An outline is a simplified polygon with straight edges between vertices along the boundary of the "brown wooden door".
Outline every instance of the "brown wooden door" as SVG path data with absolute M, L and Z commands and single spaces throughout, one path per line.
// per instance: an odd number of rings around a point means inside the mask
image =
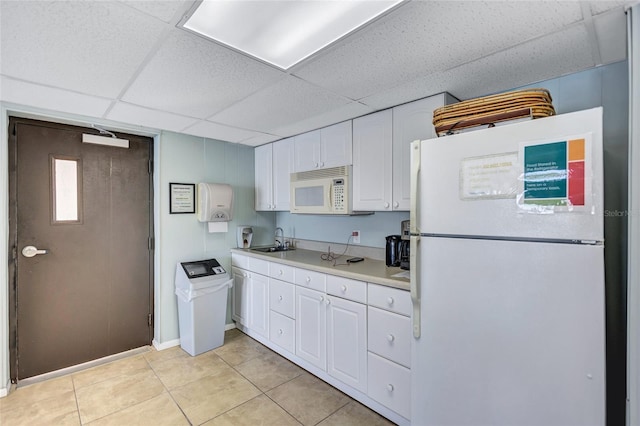
M 152 259 L 150 247 L 152 207 L 150 163 L 152 139 L 129 135 L 117 135 L 130 141 L 129 149 L 81 142 L 83 133 L 97 134 L 96 130 L 23 119 L 10 119 L 10 150 L 14 167 L 10 168 L 10 237 L 15 245 L 13 327 L 16 331 L 12 359 L 12 378 L 19 380 L 150 344 L 152 337 L 150 315 L 152 311 Z M 28 245 L 47 252 L 29 258 Z

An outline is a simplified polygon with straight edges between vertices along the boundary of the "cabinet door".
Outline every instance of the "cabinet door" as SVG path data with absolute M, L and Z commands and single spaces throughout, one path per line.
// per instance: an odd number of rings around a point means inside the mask
M 327 325 L 327 373 L 354 388 L 366 393 L 367 389 L 367 324 L 366 305 L 334 297 L 328 297 Z
M 316 130 L 299 135 L 294 138 L 294 171 L 297 172 L 316 169 L 320 167 L 320 145 L 321 137 L 320 130 Z
M 352 121 L 346 121 L 321 129 L 321 156 L 320 167 L 327 168 L 348 165 L 352 165 Z
M 294 165 L 294 138 L 288 138 L 272 143 L 273 162 L 272 178 L 273 199 L 274 209 L 280 211 L 290 211 L 290 175 L 293 171 Z
M 232 302 L 232 319 L 243 326 L 248 326 L 248 285 L 249 275 L 247 271 L 234 267 L 232 270 L 233 281 Z
M 296 287 L 296 336 L 295 340 L 296 348 L 296 355 L 316 366 L 326 371 L 326 295 L 317 291 L 299 287 Z
M 254 273 L 250 273 L 249 290 L 248 328 L 253 331 L 266 337 L 269 335 L 269 314 L 268 299 L 269 289 L 268 277 Z
M 273 210 L 272 176 L 272 144 L 267 144 L 255 148 L 254 152 L 255 162 L 255 211 Z
M 412 141 L 428 139 L 436 137 L 433 123 L 433 111 L 437 108 L 443 106 L 445 101 L 445 94 L 440 94 L 393 108 L 393 202 L 392 206 L 394 210 L 410 210 L 410 145 Z
M 353 120 L 353 210 L 364 210 L 391 211 L 392 177 L 392 112 L 390 109 L 362 117 Z

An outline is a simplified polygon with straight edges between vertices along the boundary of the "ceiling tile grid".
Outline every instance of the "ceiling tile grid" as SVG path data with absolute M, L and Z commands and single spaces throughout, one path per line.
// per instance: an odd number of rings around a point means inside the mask
M 1 34 L 2 74 L 42 84 L 94 95 L 114 98 L 118 95 L 137 69 L 166 26 L 157 20 L 139 13 L 121 4 L 109 2 L 2 1 Z
M 626 59 L 626 20 L 623 9 L 638 0 L 568 1 L 431 1 L 410 1 L 287 72 L 282 71 L 175 26 L 199 0 L 152 0 L 0 1 L 0 101 L 131 125 L 183 133 L 255 146 L 445 91 L 463 100 Z
M 134 104 L 199 118 L 206 118 L 239 100 L 273 83 L 282 77 L 284 73 L 212 42 L 178 29 L 174 29 L 156 53 L 150 60 L 123 96 L 123 100 Z

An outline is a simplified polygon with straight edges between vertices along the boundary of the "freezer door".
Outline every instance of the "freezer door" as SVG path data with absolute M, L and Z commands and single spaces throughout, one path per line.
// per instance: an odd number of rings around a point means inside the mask
M 419 232 L 433 234 L 498 236 L 502 237 L 568 239 L 601 241 L 603 236 L 602 155 L 602 108 L 583 111 L 423 141 L 420 145 L 419 188 L 417 211 Z M 593 209 L 550 214 L 531 214 L 518 207 L 515 196 L 521 178 L 525 156 L 530 164 L 534 154 L 526 156 L 519 152 L 523 143 L 563 141 L 584 134 L 590 135 L 591 145 L 582 149 L 587 202 Z M 564 159 L 567 163 L 561 170 L 569 170 L 569 179 L 563 182 L 562 187 L 572 188 L 574 183 L 578 183 L 580 162 L 570 161 L 573 157 L 566 150 L 562 157 L 558 150 L 558 157 L 544 152 L 541 161 L 556 159 L 560 162 Z M 491 195 L 473 195 L 493 191 L 499 196 L 505 195 L 504 182 L 512 182 L 515 192 L 508 198 L 495 198 Z M 555 194 L 555 190 L 543 193 L 542 189 L 554 189 L 552 177 L 546 174 L 538 194 Z M 513 170 L 500 166 L 511 161 L 515 163 Z
M 605 425 L 605 340 L 603 247 L 561 244 L 439 238 L 423 238 L 420 243 L 421 272 L 420 277 L 422 309 L 421 337 L 412 341 L 412 423 L 419 425 L 563 425 Z

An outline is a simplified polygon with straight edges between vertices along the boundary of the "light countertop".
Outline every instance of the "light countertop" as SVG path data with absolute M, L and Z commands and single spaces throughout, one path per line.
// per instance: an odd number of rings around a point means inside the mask
M 354 256 L 345 255 L 335 260 L 322 260 L 321 256 L 327 252 L 298 249 L 282 252 L 266 253 L 249 249 L 234 248 L 230 250 L 235 253 L 301 268 L 368 282 L 406 290 L 410 290 L 410 283 L 408 278 L 398 277 L 393 277 L 393 275 L 404 272 L 409 273 L 397 267 L 387 267 L 385 261 L 367 258 L 357 263 L 347 263 L 346 259 Z

